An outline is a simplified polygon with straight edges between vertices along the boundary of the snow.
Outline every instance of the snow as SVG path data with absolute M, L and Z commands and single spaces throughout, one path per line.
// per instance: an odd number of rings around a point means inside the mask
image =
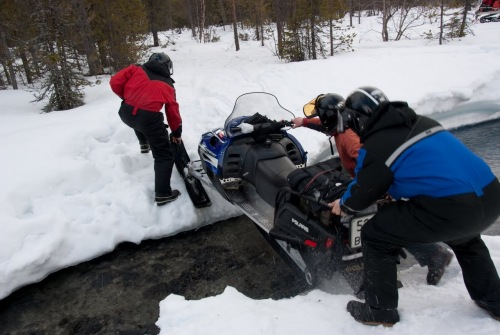
M 110 91 L 108 75 L 95 79 L 95 85 L 85 90 L 85 106 L 72 110 L 42 114 L 42 103 L 30 103 L 34 98 L 29 91 L 0 90 L 0 179 L 0 300 L 21 286 L 41 280 L 54 271 L 91 259 L 108 252 L 123 240 L 139 243 L 143 240 L 169 236 L 240 215 L 240 211 L 228 203 L 212 190 L 208 191 L 213 204 L 210 208 L 197 209 L 192 206 L 180 176 L 174 171 L 171 185 L 182 192 L 180 200 L 159 208 L 153 202 L 153 160 L 151 154 L 141 154 L 133 131 L 122 123 L 117 114 L 120 99 Z M 296 63 L 284 63 L 274 56 L 270 44 L 263 48 L 258 41 L 240 41 L 241 51 L 235 52 L 232 30 L 219 28 L 220 43 L 201 44 L 191 40 L 189 31 L 173 36 L 175 43 L 153 51 L 164 51 L 173 58 L 177 93 L 183 119 L 183 139 L 192 160 L 197 158 L 197 144 L 201 134 L 223 124 L 238 96 L 251 91 L 265 91 L 276 95 L 282 105 L 298 116 L 304 104 L 320 93 L 334 92 L 345 96 L 356 87 L 370 85 L 380 87 L 391 100 L 405 100 L 420 113 L 437 117 L 447 128 L 500 118 L 498 90 L 500 83 L 500 29 L 497 23 L 478 24 L 474 26 L 475 35 L 440 46 L 434 41 L 418 39 L 381 43 L 376 19 L 364 18 L 354 45 L 355 51 L 318 60 Z M 474 305 L 465 289 L 459 267 L 455 259 L 436 288 L 425 285 L 426 268 L 412 266 L 399 273 L 404 286 L 399 292 L 401 321 L 391 329 L 364 326 L 354 321 L 345 309 L 346 302 L 354 298 L 348 290 L 318 289 L 290 299 L 274 300 L 251 300 L 229 286 L 221 295 L 189 302 L 180 296 L 170 295 L 160 303 L 160 317 L 157 323 L 163 334 L 327 334 L 423 334 L 500 334 L 500 324 Z M 292 131 L 309 153 L 310 162 L 314 162 L 329 145 L 325 136 L 306 129 L 297 129 Z M 500 236 L 484 236 L 496 266 L 500 270 Z

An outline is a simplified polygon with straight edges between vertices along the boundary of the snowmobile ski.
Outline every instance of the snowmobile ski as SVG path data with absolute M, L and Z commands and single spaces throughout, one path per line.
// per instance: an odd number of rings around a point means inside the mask
M 174 156 L 176 169 L 177 169 L 183 180 L 189 196 L 193 204 L 196 208 L 200 208 L 207 207 L 211 205 L 211 201 L 207 194 L 205 189 L 200 181 L 192 176 L 187 172 L 188 166 L 190 162 L 190 159 L 185 148 L 183 143 L 178 144 L 171 141 L 171 145 Z

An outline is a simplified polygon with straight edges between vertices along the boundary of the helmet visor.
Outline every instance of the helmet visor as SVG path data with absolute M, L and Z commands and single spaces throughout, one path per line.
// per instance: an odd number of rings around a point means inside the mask
M 322 94 L 321 94 L 304 105 L 303 110 L 304 116 L 309 119 L 310 118 L 311 118 L 319 116 L 317 109 L 317 101 L 324 95 Z

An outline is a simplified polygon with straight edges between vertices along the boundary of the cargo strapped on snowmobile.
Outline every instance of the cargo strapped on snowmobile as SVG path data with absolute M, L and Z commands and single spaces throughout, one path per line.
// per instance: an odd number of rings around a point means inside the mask
M 346 189 L 347 185 L 352 179 L 343 169 L 339 158 L 336 157 L 308 167 L 296 169 L 288 175 L 288 182 L 291 189 L 299 193 L 299 195 L 305 195 L 326 202 L 330 202 L 340 197 Z

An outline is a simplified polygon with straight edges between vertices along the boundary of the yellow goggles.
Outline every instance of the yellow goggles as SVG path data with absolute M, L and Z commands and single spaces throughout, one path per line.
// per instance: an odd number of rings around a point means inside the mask
M 303 110 L 304 116 L 309 119 L 310 118 L 316 117 L 319 116 L 317 110 L 316 105 L 317 107 L 317 102 L 320 98 L 324 96 L 324 94 L 320 94 L 315 98 L 310 101 L 306 104 L 304 105 Z

